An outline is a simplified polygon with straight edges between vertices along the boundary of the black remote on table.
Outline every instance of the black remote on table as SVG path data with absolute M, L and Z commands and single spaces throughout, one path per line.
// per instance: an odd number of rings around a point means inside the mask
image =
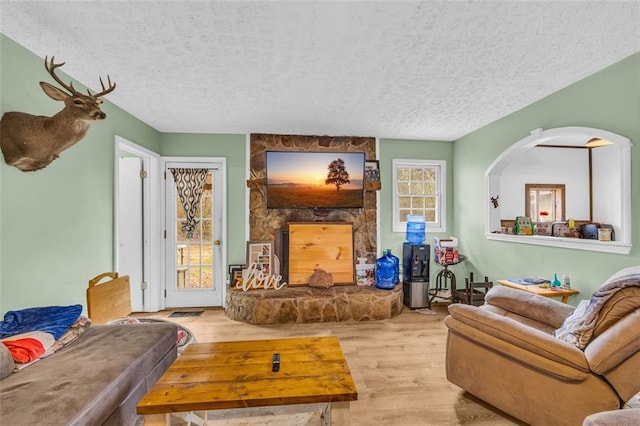
M 278 372 L 280 368 L 280 354 L 278 353 L 274 353 L 272 359 L 272 372 Z

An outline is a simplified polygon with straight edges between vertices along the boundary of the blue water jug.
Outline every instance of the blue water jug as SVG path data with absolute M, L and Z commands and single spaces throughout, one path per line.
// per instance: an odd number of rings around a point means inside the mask
M 375 277 L 376 275 L 376 287 L 382 289 L 393 289 L 395 285 L 394 280 L 394 262 L 385 252 L 381 257 L 376 260 Z
M 406 225 L 406 238 L 409 243 L 414 244 L 421 244 L 425 241 L 426 237 L 425 232 L 426 224 L 425 217 L 421 215 L 408 215 Z
M 386 254 L 394 263 L 394 276 L 393 281 L 396 285 L 399 281 L 400 268 L 399 267 L 399 258 L 392 254 L 391 250 L 387 248 Z

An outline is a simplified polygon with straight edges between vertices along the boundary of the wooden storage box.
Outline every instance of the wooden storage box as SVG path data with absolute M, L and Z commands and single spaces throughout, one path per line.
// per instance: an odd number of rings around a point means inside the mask
M 353 229 L 352 223 L 289 223 L 289 248 L 288 273 L 290 286 L 303 286 L 308 285 L 309 279 L 316 269 L 321 269 L 333 275 L 334 285 L 350 285 L 355 284 Z

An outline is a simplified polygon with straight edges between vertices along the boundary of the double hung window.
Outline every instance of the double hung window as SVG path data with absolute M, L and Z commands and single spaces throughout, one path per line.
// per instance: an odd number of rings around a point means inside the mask
M 446 232 L 445 214 L 446 190 L 445 192 L 446 165 L 445 161 L 427 160 L 413 160 L 393 159 L 393 232 L 402 232 L 406 230 L 407 215 L 421 215 L 425 217 L 428 232 Z

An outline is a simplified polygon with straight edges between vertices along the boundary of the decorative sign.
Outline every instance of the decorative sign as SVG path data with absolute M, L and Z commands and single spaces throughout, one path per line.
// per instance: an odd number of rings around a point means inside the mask
M 243 291 L 247 291 L 253 289 L 269 289 L 280 290 L 286 286 L 286 282 L 281 283 L 282 277 L 281 275 L 272 275 L 261 270 L 259 262 L 252 262 L 248 268 L 242 271 L 242 279 L 236 281 L 235 288 Z

